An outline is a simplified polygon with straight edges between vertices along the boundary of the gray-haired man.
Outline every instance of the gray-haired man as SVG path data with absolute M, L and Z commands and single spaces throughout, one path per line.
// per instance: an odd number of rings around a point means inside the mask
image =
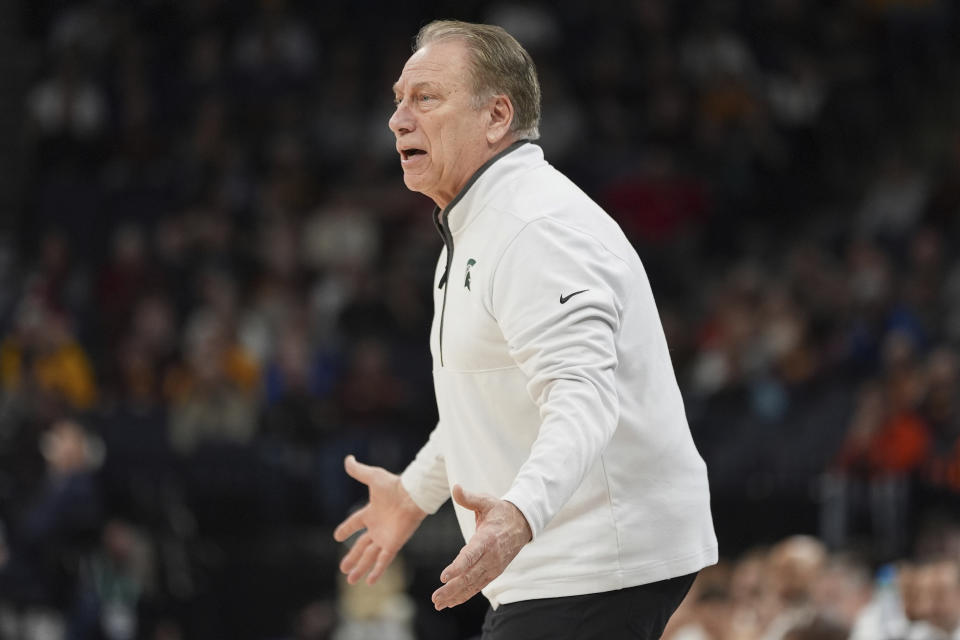
M 376 580 L 423 520 L 451 496 L 467 544 L 442 574 L 432 601 L 438 609 L 456 606 L 482 590 L 492 605 L 484 627 L 484 639 L 657 638 L 700 569 L 716 561 L 717 549 L 710 512 L 706 470 L 692 440 L 651 290 L 638 256 L 615 222 L 580 190 L 544 160 L 541 149 L 530 142 L 539 136 L 540 93 L 534 66 L 525 49 L 499 27 L 440 20 L 424 27 L 394 89 L 397 107 L 388 124 L 396 136 L 406 186 L 436 202 L 435 219 L 445 245 L 437 266 L 431 348 L 440 421 L 415 459 L 400 476 L 347 459 L 346 472 L 369 487 L 370 503 L 346 519 L 335 531 L 337 541 L 364 530 L 340 565 L 350 582 Z

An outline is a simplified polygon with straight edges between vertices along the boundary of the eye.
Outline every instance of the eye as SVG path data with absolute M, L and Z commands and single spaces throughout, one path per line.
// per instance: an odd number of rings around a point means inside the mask
M 434 96 L 426 94 L 420 94 L 418 97 L 419 102 L 423 103 L 426 102 L 431 101 L 435 99 Z

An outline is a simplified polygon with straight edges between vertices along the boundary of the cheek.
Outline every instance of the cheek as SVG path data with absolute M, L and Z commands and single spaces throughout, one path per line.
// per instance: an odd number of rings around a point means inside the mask
M 443 131 L 438 141 L 439 150 L 437 154 L 437 158 L 442 161 L 444 169 L 448 171 L 452 170 L 468 151 L 470 137 L 466 133 L 463 126 L 459 127 L 450 126 Z
M 431 169 L 440 175 L 444 175 L 450 171 L 455 163 L 458 149 L 458 139 L 455 133 L 448 128 L 439 132 L 435 138 L 431 154 Z

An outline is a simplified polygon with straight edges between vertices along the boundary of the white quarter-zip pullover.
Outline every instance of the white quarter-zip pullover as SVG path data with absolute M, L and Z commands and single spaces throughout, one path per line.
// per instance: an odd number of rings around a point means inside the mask
M 432 514 L 449 498 L 452 485 L 497 495 L 520 508 L 534 536 L 499 577 L 482 591 L 494 607 L 514 601 L 609 591 L 689 574 L 717 561 L 717 545 L 711 517 L 706 468 L 694 445 L 651 289 L 638 255 L 616 223 L 582 191 L 544 160 L 540 147 L 519 142 L 485 164 L 441 214 L 437 223 L 446 242 L 437 266 L 431 346 L 440 422 L 400 480 L 418 506 Z M 475 532 L 474 512 L 454 505 L 465 540 Z

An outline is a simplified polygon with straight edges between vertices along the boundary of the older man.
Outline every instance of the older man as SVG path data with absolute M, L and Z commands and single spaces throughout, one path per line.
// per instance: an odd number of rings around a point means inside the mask
M 526 51 L 501 28 L 440 20 L 423 28 L 394 88 L 396 109 L 388 124 L 395 135 L 406 186 L 436 202 L 435 220 L 445 245 L 438 262 L 431 344 L 440 421 L 415 459 L 400 476 L 346 458 L 346 472 L 369 487 L 370 502 L 339 525 L 334 537 L 341 541 L 364 530 L 340 565 L 349 582 L 376 580 L 427 515 L 436 511 L 451 493 L 466 545 L 439 578 L 443 584 L 432 596 L 437 609 L 456 606 L 482 590 L 492 606 L 484 626 L 484 639 L 657 638 L 700 568 L 717 561 L 705 466 L 693 444 L 652 293 L 640 260 L 616 223 L 579 189 L 547 163 L 533 140 L 539 136 L 540 92 L 534 65 Z

